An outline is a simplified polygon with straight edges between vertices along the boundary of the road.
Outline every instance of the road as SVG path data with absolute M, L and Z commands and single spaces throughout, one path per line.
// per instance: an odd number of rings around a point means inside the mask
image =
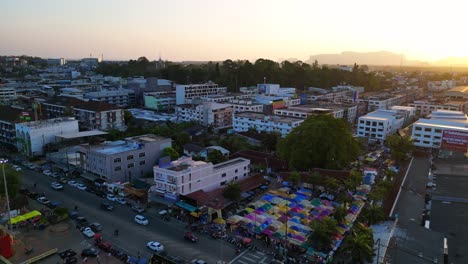
M 149 257 L 152 253 L 146 246 L 147 242 L 155 240 L 163 244 L 168 254 L 173 256 L 177 256 L 187 261 L 195 258 L 204 260 L 210 263 L 215 263 L 221 260 L 227 262 L 235 257 L 235 250 L 232 245 L 220 240 L 215 240 L 206 236 L 199 235 L 200 241 L 197 243 L 192 243 L 184 240 L 183 235 L 187 230 L 183 227 L 186 225 L 175 220 L 168 221 L 164 221 L 158 217 L 157 210 L 151 208 L 143 214 L 148 218 L 150 222 L 148 226 L 142 226 L 135 223 L 134 220 L 135 213 L 127 206 L 107 201 L 105 198 L 98 197 L 94 194 L 80 190 L 66 184 L 64 191 L 56 191 L 51 188 L 49 184 L 55 180 L 46 176 L 39 172 L 29 170 L 23 167 L 23 186 L 40 194 L 44 191 L 49 200 L 62 202 L 62 206 L 72 209 L 76 205 L 81 215 L 86 217 L 90 223 L 95 222 L 100 222 L 104 227 L 102 232 L 104 241 L 109 241 L 114 245 L 134 255 L 140 253 L 142 257 Z M 104 201 L 111 203 L 115 206 L 114 210 L 109 212 L 100 209 L 100 204 Z M 114 229 L 119 229 L 119 236 L 114 236 Z M 90 243 L 93 243 L 92 239 L 88 239 L 82 238 Z M 33 186 L 35 182 L 37 186 L 35 190 Z M 87 243 L 82 243 L 85 247 Z M 68 246 L 64 245 L 64 249 Z

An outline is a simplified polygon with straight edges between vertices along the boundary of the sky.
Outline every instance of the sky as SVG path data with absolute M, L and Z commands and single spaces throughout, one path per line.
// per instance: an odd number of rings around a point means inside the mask
M 0 0 L 0 55 L 29 55 L 47 58 L 65 58 L 72 59 L 103 55 L 105 59 L 120 60 L 135 59 L 144 55 L 151 60 L 161 57 L 166 60 L 177 61 L 198 61 L 234 59 L 250 59 L 265 58 L 274 60 L 290 58 L 305 60 L 311 55 L 325 53 L 339 53 L 343 51 L 365 52 L 382 50 L 405 54 L 408 59 L 432 61 L 451 56 L 468 57 L 468 35 L 465 31 L 468 1 L 395 0 L 247 0 L 53 0 Z

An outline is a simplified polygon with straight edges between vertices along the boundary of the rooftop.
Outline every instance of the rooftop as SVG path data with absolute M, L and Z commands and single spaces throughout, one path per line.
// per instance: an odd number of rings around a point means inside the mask
M 230 160 L 220 163 L 217 164 L 212 167 L 215 169 L 220 169 L 231 166 L 248 161 L 247 159 L 243 158 L 236 158 L 231 160 Z
M 235 117 L 239 117 L 246 118 L 261 120 L 266 120 L 264 119 L 274 122 L 283 123 L 302 122 L 303 120 L 304 119 L 289 117 L 282 116 L 268 115 L 257 112 L 240 112 L 242 113 L 238 113 L 234 114 Z
M 74 133 L 71 133 L 58 135 L 55 136 L 61 138 L 66 139 L 70 139 L 86 137 L 93 136 L 104 135 L 109 133 L 103 131 L 99 131 L 95 130 L 96 131 L 86 131 Z
M 117 110 L 122 109 L 122 108 L 115 105 L 112 105 L 108 103 L 104 102 L 92 101 L 88 101 L 90 102 L 85 102 L 74 106 L 75 109 L 79 109 L 84 110 L 99 112 L 104 111 Z
M 24 122 L 23 125 L 28 127 L 31 128 L 35 128 L 53 125 L 61 125 L 62 123 L 69 122 L 78 122 L 75 118 L 71 117 L 62 117 L 60 118 L 48 119 L 44 120 L 32 121 L 28 122 Z

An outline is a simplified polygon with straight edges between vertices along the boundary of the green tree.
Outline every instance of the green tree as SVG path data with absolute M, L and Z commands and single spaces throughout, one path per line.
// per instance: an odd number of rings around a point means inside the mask
M 347 178 L 345 178 L 344 183 L 346 189 L 354 192 L 356 191 L 358 186 L 362 183 L 363 177 L 362 173 L 360 171 L 356 170 L 352 170 Z
M 333 169 L 340 169 L 346 167 L 351 161 L 355 160 L 359 152 L 359 147 L 352 135 L 348 125 L 343 120 L 335 118 L 329 115 L 319 115 L 309 117 L 299 126 L 295 128 L 283 139 L 279 142 L 279 150 L 281 157 L 287 160 L 290 167 L 300 170 L 308 170 L 314 167 Z
M 130 111 L 126 110 L 124 110 L 124 120 L 126 125 L 129 125 L 132 121 L 134 118 Z
M 19 189 L 21 186 L 21 177 L 22 173 L 17 171 L 13 168 L 12 168 L 10 164 L 4 164 L 0 166 L 0 177 L 3 177 L 2 172 L 3 174 L 2 169 L 1 167 L 4 166 L 6 180 L 9 198 L 13 199 L 17 194 Z M 5 190 L 3 178 L 0 181 L 0 195 L 1 197 L 5 197 Z
M 395 135 L 389 136 L 386 141 L 387 146 L 390 148 L 392 157 L 397 160 L 404 160 L 408 158 L 408 154 L 410 154 L 414 149 L 413 141 L 412 140 L 409 136 L 403 137 L 400 136 L 396 134 Z
M 295 171 L 290 174 L 288 179 L 291 184 L 291 185 L 296 186 L 297 186 L 301 183 L 302 177 L 300 173 L 296 171 Z
M 385 220 L 385 213 L 384 209 L 380 206 L 373 204 L 374 205 L 369 205 L 363 208 L 362 212 L 361 213 L 362 216 L 365 220 L 368 225 L 372 225 Z
M 336 208 L 334 213 L 333 214 L 334 217 L 338 223 L 343 223 L 347 214 L 347 210 L 345 206 L 344 205 L 340 205 L 340 206 Z
M 178 159 L 179 158 L 179 154 L 175 149 L 171 147 L 166 147 L 168 148 L 164 148 L 163 151 L 161 155 L 162 157 L 169 156 L 170 156 L 171 160 L 173 161 Z
M 208 161 L 213 163 L 214 164 L 220 163 L 226 161 L 227 159 L 222 153 L 222 152 L 216 149 L 210 149 L 209 151 L 208 149 L 207 159 Z
M 317 219 L 311 222 L 310 227 L 313 231 L 309 238 L 309 242 L 313 245 L 318 249 L 322 251 L 326 251 L 330 248 L 332 237 L 337 231 L 337 222 L 334 218 L 326 217 L 321 219 Z
M 270 152 L 276 151 L 277 145 L 281 137 L 279 133 L 277 132 L 261 132 L 260 134 L 262 147 L 265 151 Z
M 329 176 L 327 177 L 326 177 L 323 184 L 327 192 L 336 192 L 340 186 L 339 182 L 334 178 L 330 176 Z
M 352 263 L 358 263 L 362 264 L 367 262 L 371 262 L 374 255 L 374 251 L 373 246 L 374 244 L 373 233 L 372 229 L 363 225 L 358 223 L 351 233 L 345 240 L 342 250 L 350 254 Z
M 232 201 L 239 201 L 241 197 L 241 189 L 239 183 L 235 182 L 232 182 L 228 184 L 228 185 L 223 191 L 223 196 L 227 199 L 231 200 Z

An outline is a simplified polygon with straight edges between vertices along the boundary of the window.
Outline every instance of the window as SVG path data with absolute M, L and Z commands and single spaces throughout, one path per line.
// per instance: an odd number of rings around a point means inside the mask
M 442 132 L 441 129 L 435 129 L 435 133 L 441 133 Z
M 139 157 L 145 157 L 145 152 L 141 153 L 139 153 Z
M 432 129 L 430 128 L 425 128 L 424 131 L 427 132 L 431 132 Z
M 242 175 L 245 177 L 248 175 L 245 173 Z
M 114 171 L 120 171 L 121 170 L 121 166 L 118 166 L 114 168 Z
M 246 166 L 244 166 L 244 170 L 246 170 Z
M 237 170 L 236 168 L 235 173 L 238 173 L 238 169 Z
M 134 163 L 129 163 L 127 166 L 127 168 L 133 168 L 134 167 Z
M 220 183 L 220 186 L 224 186 L 226 183 L 226 181 L 224 181 Z
M 120 163 L 121 162 L 121 158 L 115 158 L 114 161 L 114 163 Z
M 181 181 L 182 185 L 184 182 L 184 176 L 182 174 Z
M 134 156 L 132 155 L 128 155 L 127 158 L 127 160 L 133 160 Z
M 225 177 L 226 177 L 226 173 L 224 173 L 220 176 Z
M 415 127 L 415 130 L 420 131 L 423 129 L 420 127 Z
M 140 161 L 139 164 L 141 165 L 145 165 L 145 161 L 143 160 L 144 161 Z
M 189 173 L 189 181 L 193 180 L 191 178 L 191 173 Z
M 237 180 L 238 178 L 238 176 L 237 176 L 233 179 Z

